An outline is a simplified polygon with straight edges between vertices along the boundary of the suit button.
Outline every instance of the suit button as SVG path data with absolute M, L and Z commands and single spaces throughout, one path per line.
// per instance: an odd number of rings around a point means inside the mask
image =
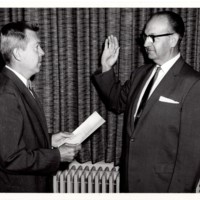
M 134 142 L 135 140 L 135 138 L 131 138 L 131 140 L 129 141 Z

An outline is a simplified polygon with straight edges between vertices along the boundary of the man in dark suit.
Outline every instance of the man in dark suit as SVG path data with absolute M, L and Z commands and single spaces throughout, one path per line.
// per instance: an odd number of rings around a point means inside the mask
M 175 13 L 168 11 L 164 11 L 155 14 L 149 19 L 143 31 L 144 45 L 148 58 L 152 60 L 154 64 L 145 65 L 138 68 L 131 74 L 130 80 L 127 80 L 123 86 L 116 77 L 112 67 L 118 58 L 119 50 L 118 42 L 115 36 L 110 36 L 106 39 L 104 51 L 101 58 L 102 68 L 102 73 L 98 72 L 94 75 L 94 82 L 102 98 L 110 110 L 120 113 L 124 112 L 124 135 L 121 164 L 120 168 L 121 178 L 121 192 L 194 192 L 199 179 L 200 169 L 200 74 L 196 72 L 181 57 L 179 49 L 181 40 L 184 34 L 184 24 L 180 16 Z
M 22 22 L 18 22 L 14 23 L 10 23 L 4 26 L 1 31 L 1 51 L 6 65 L 0 74 L 0 192 L 52 192 L 53 187 L 52 180 L 53 176 L 59 168 L 61 162 L 71 162 L 79 150 L 81 146 L 69 146 L 65 145 L 59 146 L 60 143 L 67 137 L 65 133 L 59 133 L 55 134 L 50 138 L 47 130 L 47 126 L 43 110 L 37 96 L 33 91 L 29 90 L 29 81 L 32 76 L 40 71 L 42 57 L 44 53 L 40 46 L 40 41 L 37 34 L 38 27 Z

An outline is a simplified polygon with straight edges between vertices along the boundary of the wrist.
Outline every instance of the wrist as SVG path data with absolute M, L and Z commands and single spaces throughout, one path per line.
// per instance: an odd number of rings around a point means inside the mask
M 102 73 L 109 71 L 111 68 L 112 67 L 104 64 L 102 64 Z

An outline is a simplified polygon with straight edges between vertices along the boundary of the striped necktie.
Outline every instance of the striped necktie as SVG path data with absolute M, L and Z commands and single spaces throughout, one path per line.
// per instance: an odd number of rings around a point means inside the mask
M 30 80 L 28 80 L 27 85 L 27 87 L 34 98 L 35 98 L 33 88 L 32 90 L 32 85 Z

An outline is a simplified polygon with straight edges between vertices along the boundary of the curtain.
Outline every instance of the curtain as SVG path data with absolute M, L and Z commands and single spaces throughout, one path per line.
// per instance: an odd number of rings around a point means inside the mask
M 105 106 L 100 99 L 95 88 L 91 82 L 91 76 L 100 66 L 100 60 L 104 42 L 107 36 L 112 34 L 118 37 L 120 48 L 120 55 L 115 68 L 115 73 L 123 83 L 129 78 L 130 73 L 145 62 L 138 40 L 141 32 L 148 18 L 154 13 L 163 10 L 171 10 L 181 15 L 184 21 L 186 29 L 185 36 L 182 42 L 181 48 L 181 52 L 186 61 L 193 66 L 195 70 L 199 71 L 200 65 L 199 59 L 200 47 L 200 10 L 197 8 L 0 8 L 0 26 L 10 22 L 24 20 L 30 22 L 39 24 L 40 30 L 39 34 L 41 41 L 41 45 L 45 53 L 43 58 L 41 71 L 36 76 L 34 80 L 34 85 L 35 89 L 38 94 L 43 105 L 48 125 L 49 133 L 55 133 L 61 131 L 66 131 L 71 132 L 79 125 L 94 111 L 98 111 L 107 122 L 101 127 L 89 138 L 82 144 L 82 149 L 77 158 L 79 162 L 91 161 L 94 163 L 99 161 L 112 162 L 118 165 L 120 161 L 122 143 L 123 115 L 116 115 L 106 110 Z

